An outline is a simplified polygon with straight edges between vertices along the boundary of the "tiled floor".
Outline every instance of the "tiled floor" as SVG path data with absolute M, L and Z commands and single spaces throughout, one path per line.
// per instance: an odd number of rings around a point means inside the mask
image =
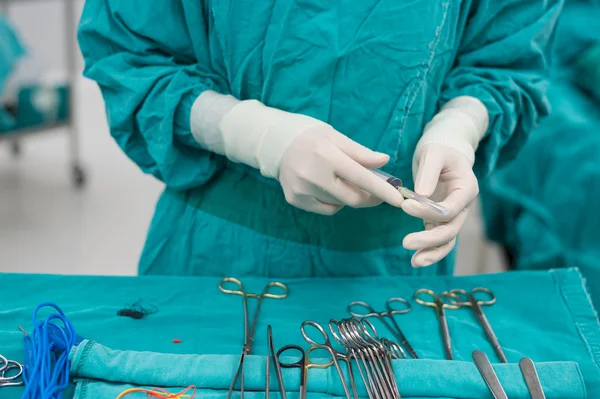
M 0 271 L 39 273 L 100 274 L 132 275 L 136 272 L 137 260 L 161 185 L 151 177 L 145 176 L 121 153 L 108 134 L 102 102 L 98 90 L 86 80 L 81 86 L 78 104 L 81 104 L 78 122 L 81 127 L 82 154 L 89 177 L 87 188 L 79 192 L 71 187 L 68 173 L 66 136 L 60 132 L 36 136 L 23 141 L 24 152 L 21 158 L 15 159 L 10 155 L 8 143 L 0 141 Z M 474 216 L 465 227 L 460 243 L 457 266 L 459 274 L 499 270 L 501 263 L 496 249 L 481 242 L 481 226 L 478 217 Z

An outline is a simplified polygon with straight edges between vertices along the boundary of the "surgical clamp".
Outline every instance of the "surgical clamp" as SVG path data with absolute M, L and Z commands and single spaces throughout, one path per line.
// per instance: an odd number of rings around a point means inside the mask
M 486 288 L 479 287 L 467 292 L 466 290 L 458 289 L 454 289 L 449 291 L 457 296 L 466 298 L 466 301 L 461 300 L 457 302 L 454 302 L 454 297 L 449 300 L 460 307 L 468 306 L 472 308 L 487 336 L 501 362 L 508 363 L 508 361 L 501 347 L 500 343 L 483 311 L 482 306 L 490 306 L 496 303 L 496 297 L 492 291 Z M 484 293 L 487 297 L 486 301 L 480 297 L 478 293 Z
M 360 301 L 351 302 L 348 306 L 348 311 L 351 315 L 360 319 L 371 317 L 377 317 L 382 323 L 393 335 L 398 341 L 409 353 L 413 358 L 418 359 L 418 357 L 415 351 L 409 343 L 406 337 L 393 316 L 397 314 L 405 314 L 411 311 L 412 308 L 410 304 L 406 299 L 397 297 L 399 298 L 391 298 L 386 301 L 386 311 L 378 312 L 367 303 Z M 391 304 L 400 302 L 405 305 L 405 309 L 394 309 Z M 353 308 L 361 307 L 365 309 L 366 313 L 359 313 L 353 310 Z M 391 326 L 385 319 L 386 315 L 390 320 L 392 324 Z
M 443 340 L 444 347 L 446 354 L 447 360 L 454 360 L 451 343 L 450 334 L 445 311 L 446 308 L 451 309 L 459 309 L 458 305 L 447 303 L 442 300 L 442 298 L 453 298 L 455 302 L 459 302 L 459 298 L 454 293 L 448 292 L 442 292 L 441 294 L 437 295 L 431 290 L 423 288 L 416 291 L 414 295 L 416 302 L 422 305 L 435 308 Z M 419 296 L 430 296 L 431 301 L 424 300 Z
M 231 398 L 236 383 L 241 373 L 240 395 L 242 399 L 244 395 L 244 366 L 245 356 L 251 354 L 254 339 L 254 335 L 259 314 L 263 298 L 279 299 L 283 299 L 287 297 L 288 293 L 288 289 L 285 284 L 278 282 L 271 282 L 264 286 L 262 293 L 258 294 L 248 293 L 245 291 L 241 281 L 235 278 L 230 277 L 226 277 L 219 282 L 218 287 L 224 294 L 240 295 L 243 301 L 244 319 L 244 342 L 240 359 L 237 369 L 234 375 L 227 395 L 227 399 Z M 249 324 L 249 318 L 247 298 L 254 298 L 258 300 L 251 326 Z M 225 288 L 225 283 L 232 283 L 237 285 L 237 289 L 229 289 Z M 276 287 L 284 290 L 279 294 L 271 292 Z

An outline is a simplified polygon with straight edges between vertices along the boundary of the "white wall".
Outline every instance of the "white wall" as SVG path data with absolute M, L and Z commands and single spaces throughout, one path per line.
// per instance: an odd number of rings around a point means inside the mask
M 47 70 L 65 71 L 67 66 L 66 62 L 65 35 L 65 5 L 70 1 L 74 2 L 76 26 L 85 0 L 12 0 L 8 6 L 5 14 L 18 31 L 24 42 L 32 51 Z M 78 64 L 81 70 L 82 62 L 81 57 L 77 51 Z M 1 4 L 7 0 L 0 0 Z

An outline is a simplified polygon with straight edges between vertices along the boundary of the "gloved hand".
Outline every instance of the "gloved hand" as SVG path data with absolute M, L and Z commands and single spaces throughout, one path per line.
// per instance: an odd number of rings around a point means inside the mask
M 329 215 L 334 214 L 346 205 L 357 208 L 375 206 L 384 201 L 396 207 L 402 206 L 403 198 L 397 190 L 367 169 L 378 168 L 386 164 L 389 159 L 387 155 L 371 151 L 348 138 L 323 122 L 304 115 L 289 113 L 266 106 L 255 100 L 239 101 L 231 97 L 208 91 L 199 96 L 192 108 L 191 123 L 193 135 L 202 146 L 212 151 L 226 156 L 234 162 L 240 162 L 260 170 L 263 175 L 280 180 L 287 201 L 298 208 L 317 213 Z
M 279 178 L 288 202 L 301 209 L 320 214 L 332 215 L 346 205 L 356 208 L 378 206 L 383 200 L 400 208 L 404 198 L 390 185 L 366 169 L 369 168 L 379 168 L 388 162 L 390 156 L 368 150 L 327 125 L 310 128 L 300 134 L 288 147 L 281 160 Z
M 405 200 L 401 207 L 406 213 L 424 220 L 425 231 L 408 234 L 403 241 L 403 245 L 406 249 L 417 250 L 412 259 L 412 266 L 417 267 L 428 266 L 441 260 L 454 248 L 459 231 L 466 220 L 469 206 L 479 193 L 478 182 L 472 170 L 476 148 L 487 130 L 489 118 L 485 106 L 477 99 L 470 97 L 458 97 L 448 102 L 427 126 L 417 146 L 413 160 L 413 172 L 415 176 L 415 189 L 417 193 L 432 199 L 449 210 L 449 214 L 443 216 L 420 204 L 413 200 Z

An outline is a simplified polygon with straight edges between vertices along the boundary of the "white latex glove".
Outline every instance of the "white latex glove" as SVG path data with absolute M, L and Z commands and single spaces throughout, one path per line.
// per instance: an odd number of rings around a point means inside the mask
M 403 241 L 403 245 L 406 249 L 417 250 L 412 259 L 412 266 L 417 267 L 428 266 L 439 261 L 449 254 L 456 244 L 456 238 L 467 217 L 469 207 L 479 193 L 478 182 L 472 170 L 475 151 L 488 126 L 488 114 L 484 105 L 478 100 L 471 97 L 459 97 L 449 102 L 426 127 L 417 147 L 413 161 L 413 172 L 415 176 L 415 191 L 438 202 L 449 211 L 447 215 L 441 215 L 413 200 L 406 200 L 401 207 L 406 213 L 424 220 L 425 231 L 408 234 Z
M 399 208 L 404 200 L 397 190 L 371 172 L 366 168 L 379 168 L 388 162 L 390 156 L 368 150 L 327 125 L 310 128 L 300 134 L 289 146 L 281 159 L 279 179 L 288 202 L 301 209 L 320 214 L 332 215 L 346 205 L 356 208 L 377 206 L 384 201 Z
M 346 205 L 358 208 L 378 205 L 383 201 L 397 207 L 401 206 L 403 198 L 396 189 L 370 172 L 367 168 L 378 168 L 386 164 L 389 159 L 387 155 L 371 151 L 348 138 L 323 122 L 304 115 L 289 113 L 266 106 L 255 100 L 239 101 L 230 96 L 224 96 L 214 92 L 208 91 L 200 95 L 192 107 L 191 120 L 192 134 L 203 147 L 225 156 L 234 162 L 239 162 L 261 170 L 262 175 L 280 180 L 287 201 L 298 208 L 317 213 L 329 215 L 334 214 Z

